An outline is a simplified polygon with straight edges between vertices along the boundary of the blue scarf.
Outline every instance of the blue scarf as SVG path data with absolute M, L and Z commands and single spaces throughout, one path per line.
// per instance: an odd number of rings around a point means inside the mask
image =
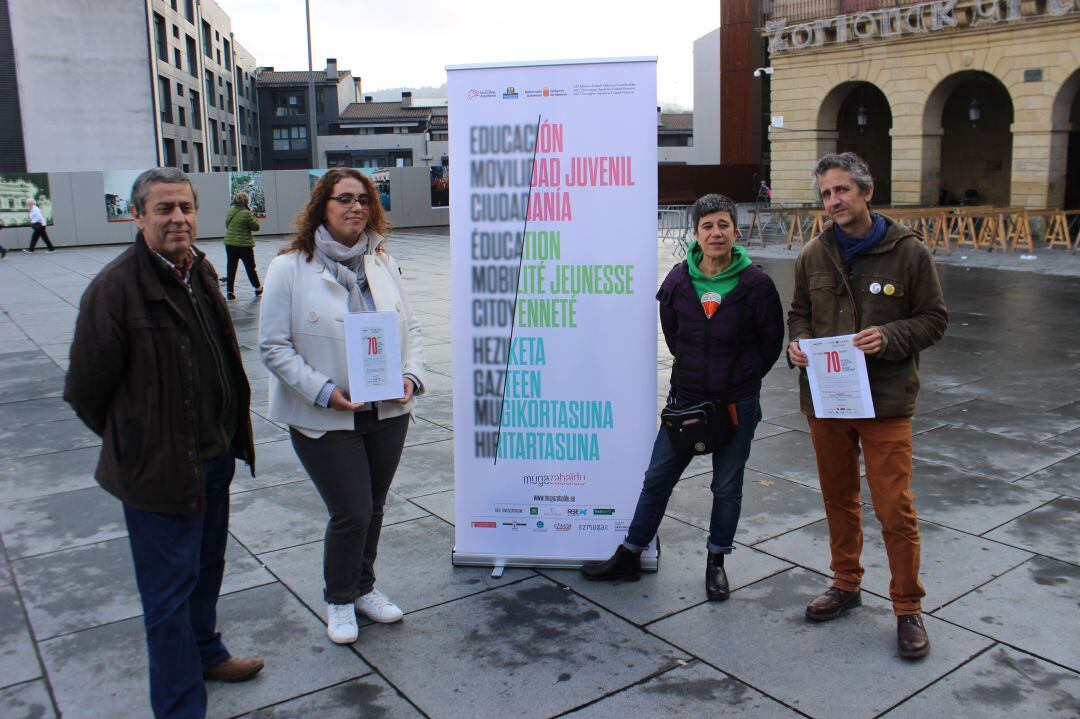
M 842 231 L 839 226 L 834 224 L 834 235 L 842 251 L 844 263 L 849 266 L 859 256 L 870 250 L 885 237 L 887 226 L 883 215 L 872 213 L 873 222 L 870 234 L 863 238 L 849 236 Z

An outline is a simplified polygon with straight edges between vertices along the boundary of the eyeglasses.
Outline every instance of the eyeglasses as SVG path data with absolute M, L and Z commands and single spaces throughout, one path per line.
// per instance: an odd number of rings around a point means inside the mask
M 345 194 L 342 195 L 332 196 L 328 199 L 335 201 L 347 208 L 352 207 L 353 204 L 358 203 L 362 207 L 367 208 L 370 204 L 370 199 L 368 195 L 364 194 L 356 196 Z

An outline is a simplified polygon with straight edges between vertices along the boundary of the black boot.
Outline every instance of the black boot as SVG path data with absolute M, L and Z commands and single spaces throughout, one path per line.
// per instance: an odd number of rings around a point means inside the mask
M 632 551 L 620 544 L 610 559 L 599 562 L 586 562 L 580 569 L 581 573 L 588 579 L 596 581 L 610 581 L 620 579 L 624 579 L 637 582 L 640 578 L 640 554 Z
M 724 554 L 708 552 L 705 585 L 708 599 L 718 601 L 727 600 L 730 594 L 728 579 L 724 567 Z

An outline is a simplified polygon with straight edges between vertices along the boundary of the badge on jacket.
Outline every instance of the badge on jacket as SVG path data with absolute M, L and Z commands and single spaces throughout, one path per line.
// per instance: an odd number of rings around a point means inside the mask
M 719 307 L 722 300 L 721 295 L 715 292 L 710 291 L 703 294 L 701 298 L 702 306 L 707 318 L 711 318 Z

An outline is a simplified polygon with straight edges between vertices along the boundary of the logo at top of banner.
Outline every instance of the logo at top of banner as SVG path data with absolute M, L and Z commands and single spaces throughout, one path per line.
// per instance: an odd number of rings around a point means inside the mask
M 541 98 L 566 97 L 568 92 L 564 89 L 554 88 L 545 85 L 541 88 L 531 89 L 526 87 L 522 92 L 526 98 Z
M 497 93 L 493 90 L 488 89 L 484 90 L 474 88 L 469 90 L 466 97 L 467 100 L 480 99 L 488 99 L 497 97 Z
M 518 99 L 519 95 L 515 88 L 511 86 L 508 86 L 503 94 L 503 99 Z
M 702 306 L 707 317 L 710 319 L 719 307 L 722 299 L 721 295 L 715 292 L 706 292 L 701 298 Z

